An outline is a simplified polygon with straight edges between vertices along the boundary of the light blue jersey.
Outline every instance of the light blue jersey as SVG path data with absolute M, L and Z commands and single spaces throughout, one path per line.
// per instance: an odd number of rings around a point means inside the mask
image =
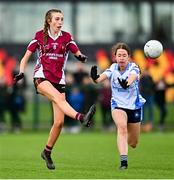
M 103 73 L 104 74 L 110 79 L 111 83 L 112 96 L 111 101 L 111 108 L 112 110 L 116 108 L 117 107 L 124 108 L 132 110 L 138 109 L 142 107 L 146 100 L 140 95 L 139 90 L 138 84 L 140 75 L 140 70 L 138 66 L 134 63 L 129 62 L 127 66 L 125 71 L 120 73 L 119 68 L 117 63 L 113 63 L 110 67 L 111 68 L 106 69 Z M 127 79 L 130 74 L 136 74 L 137 76 L 137 80 L 136 80 L 126 89 L 122 88 L 120 84 L 119 83 L 117 78 L 123 79 Z

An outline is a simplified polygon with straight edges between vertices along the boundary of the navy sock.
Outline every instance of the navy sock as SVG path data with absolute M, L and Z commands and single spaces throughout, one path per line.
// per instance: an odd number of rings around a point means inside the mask
M 127 160 L 128 162 L 128 156 L 126 155 L 120 155 L 121 166 L 127 166 L 128 165 Z

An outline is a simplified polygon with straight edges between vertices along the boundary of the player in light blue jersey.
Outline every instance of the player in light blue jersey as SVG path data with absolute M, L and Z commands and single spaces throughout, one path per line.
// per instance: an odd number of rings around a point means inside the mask
M 98 75 L 97 70 L 97 66 L 93 66 L 91 69 L 91 77 L 95 83 L 100 83 L 108 78 L 110 80 L 112 93 L 111 102 L 112 117 L 114 121 L 117 128 L 117 144 L 120 155 L 120 160 L 121 162 L 120 169 L 127 169 L 128 165 L 128 143 L 131 147 L 135 148 L 138 142 L 139 137 L 140 133 L 140 126 L 142 118 L 142 107 L 146 100 L 140 95 L 139 90 L 139 84 L 138 86 L 140 75 L 140 70 L 138 66 L 134 63 L 130 61 L 130 50 L 127 44 L 121 42 L 115 45 L 112 50 L 115 62 L 108 68 L 102 74 Z

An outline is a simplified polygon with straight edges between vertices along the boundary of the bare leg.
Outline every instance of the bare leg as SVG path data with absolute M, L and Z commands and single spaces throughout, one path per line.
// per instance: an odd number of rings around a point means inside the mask
M 127 132 L 127 115 L 124 111 L 119 109 L 116 109 L 112 111 L 112 116 L 117 128 L 117 144 L 120 155 L 126 155 L 128 154 L 128 150 L 127 137 L 128 137 Z
M 136 123 L 128 123 L 128 144 L 133 148 L 135 148 L 138 143 L 138 141 L 140 134 L 140 122 Z
M 56 142 L 58 137 L 59 137 L 61 130 L 63 126 L 64 120 L 64 114 L 57 105 L 53 102 L 52 102 L 54 117 L 54 121 L 51 129 L 50 132 L 47 142 L 47 143 L 44 150 L 41 154 L 41 156 L 45 161 L 48 168 L 49 169 L 55 169 L 55 166 L 53 162 L 51 157 L 51 153 L 52 149 Z M 65 94 L 62 95 L 65 96 Z
M 39 93 L 47 97 L 50 101 L 55 103 L 55 104 L 62 112 L 68 116 L 69 116 L 74 119 L 75 119 L 77 113 L 78 112 L 74 110 L 68 103 L 65 98 L 65 95 L 61 94 L 60 92 L 55 89 L 49 81 L 44 81 L 38 85 L 37 89 Z
M 95 105 L 92 105 L 88 111 L 85 115 L 74 110 L 65 99 L 65 95 L 61 93 L 55 88 L 54 87 L 49 81 L 42 81 L 37 87 L 38 92 L 43 95 L 47 97 L 51 102 L 54 102 L 57 107 L 58 108 L 66 115 L 72 118 L 80 121 L 84 126 L 89 127 L 91 127 L 90 126 L 92 122 L 92 118 L 95 113 L 96 109 Z
M 112 116 L 116 125 L 117 129 L 117 144 L 120 156 L 120 165 L 119 169 L 122 170 L 127 169 L 128 165 L 127 161 L 128 155 L 128 145 L 127 141 L 128 137 L 127 124 L 127 116 L 126 112 L 120 109 L 114 109 L 112 112 Z
M 52 104 L 53 106 L 54 118 L 54 122 L 52 127 L 50 131 L 49 137 L 47 143 L 48 146 L 53 147 L 56 142 L 56 141 L 59 136 L 63 126 L 64 122 L 64 114 L 57 105 L 53 102 Z

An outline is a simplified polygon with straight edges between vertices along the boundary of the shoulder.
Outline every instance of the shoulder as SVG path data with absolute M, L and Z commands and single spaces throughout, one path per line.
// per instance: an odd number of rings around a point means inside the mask
M 72 40 L 73 39 L 71 34 L 70 33 L 65 31 L 61 31 L 63 37 L 67 39 L 71 39 Z
M 70 33 L 65 31 L 61 31 L 62 35 L 65 36 L 71 36 L 71 34 Z
M 131 73 L 140 74 L 141 73 L 140 70 L 139 66 L 135 63 L 131 62 L 133 63 L 130 63 L 130 67 L 129 70 Z
M 113 63 L 110 67 L 110 69 L 115 70 L 113 69 L 117 69 L 118 65 L 117 63 Z
M 115 70 L 116 70 L 118 65 L 116 64 L 118 63 L 114 63 L 103 72 L 109 73 L 107 72 L 111 73 Z
M 40 30 L 36 32 L 35 35 L 35 39 L 40 40 L 38 39 L 43 39 L 43 34 L 44 36 L 43 30 Z
M 136 63 L 132 62 L 130 64 L 130 68 L 139 68 L 139 67 Z
M 105 74 L 110 80 L 112 76 L 116 69 L 117 72 L 118 68 L 118 64 L 116 63 L 112 63 L 114 64 L 110 64 L 112 65 L 102 73 Z
M 40 30 L 36 32 L 36 35 L 43 35 L 43 30 Z

